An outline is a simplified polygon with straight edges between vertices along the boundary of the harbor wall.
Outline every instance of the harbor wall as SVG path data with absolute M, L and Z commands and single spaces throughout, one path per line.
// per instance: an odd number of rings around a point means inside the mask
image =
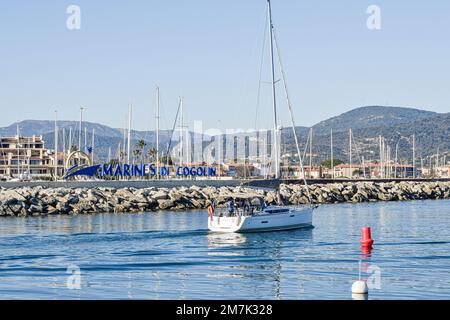
M 34 181 L 12 182 L 0 182 L 0 188 L 8 189 L 27 188 L 39 187 L 50 188 L 112 188 L 116 189 L 125 188 L 134 188 L 138 189 L 153 188 L 170 188 L 189 187 L 193 186 L 198 187 L 227 187 L 246 186 L 258 188 L 277 188 L 282 184 L 291 185 L 300 184 L 304 184 L 304 180 L 300 179 L 284 180 L 276 180 L 264 179 L 258 180 L 230 179 L 223 179 L 183 180 L 115 180 L 57 181 Z M 363 182 L 384 183 L 393 183 L 408 182 L 411 180 L 403 179 L 351 180 L 345 179 L 308 179 L 307 182 L 310 185 L 321 185 L 338 183 L 359 183 Z M 450 182 L 450 179 L 417 179 L 413 182 Z
M 117 185 L 113 183 L 104 184 L 100 187 L 93 182 L 87 182 L 80 184 L 72 184 L 71 187 L 60 185 L 56 182 L 47 184 L 0 188 L 0 216 L 37 216 L 63 214 L 124 213 L 128 212 L 135 213 L 163 210 L 172 211 L 196 209 L 205 209 L 214 201 L 219 206 L 223 206 L 228 199 L 238 195 L 264 198 L 266 204 L 275 204 L 277 196 L 274 190 L 249 188 L 240 185 L 241 181 L 235 180 L 231 186 L 229 180 L 226 185 L 220 185 L 223 181 L 217 181 L 217 185 L 205 185 L 200 182 L 194 186 L 191 180 L 188 185 L 179 185 L 180 181 L 173 185 L 167 182 L 162 186 L 153 182 L 147 185 L 143 182 L 124 185 Z M 308 187 L 313 203 L 318 204 L 374 202 L 379 201 L 398 201 L 440 199 L 450 199 L 450 182 L 412 182 L 403 181 L 399 182 L 338 182 L 326 184 L 315 184 Z M 287 205 L 309 204 L 307 188 L 300 184 L 281 184 L 280 191 L 282 201 Z
M 50 188 L 112 188 L 116 189 L 125 188 L 131 188 L 142 189 L 155 187 L 158 188 L 166 188 L 189 187 L 194 186 L 201 187 L 212 186 L 216 187 L 227 186 L 237 186 L 241 184 L 242 180 L 222 180 L 207 179 L 203 180 L 114 180 L 84 181 L 41 181 L 19 182 L 0 182 L 0 188 L 10 189 L 39 187 Z

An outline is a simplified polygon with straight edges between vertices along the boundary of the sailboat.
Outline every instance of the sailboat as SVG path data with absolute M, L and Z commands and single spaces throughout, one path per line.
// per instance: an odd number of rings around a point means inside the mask
M 300 165 L 309 200 L 309 205 L 295 207 L 279 206 L 265 206 L 264 201 L 256 195 L 252 196 L 246 195 L 234 195 L 233 198 L 243 200 L 247 203 L 243 208 L 235 208 L 231 206 L 224 212 L 216 211 L 213 205 L 208 208 L 209 217 L 208 220 L 208 227 L 210 231 L 217 232 L 235 232 L 239 233 L 289 230 L 303 228 L 312 227 L 313 212 L 316 207 L 312 203 L 305 175 L 300 149 L 296 132 L 294 119 L 292 109 L 286 84 L 286 80 L 281 61 L 278 45 L 277 46 L 278 58 L 283 80 L 286 98 L 288 102 L 288 106 Z M 274 66 L 274 39 L 276 44 L 276 40 L 272 18 L 271 1 L 267 0 L 269 29 L 270 31 L 270 47 L 272 84 L 272 92 L 274 120 L 274 159 L 275 179 L 279 180 L 281 175 L 280 166 L 280 159 L 279 130 L 277 117 L 275 69 Z M 256 201 L 258 197 L 260 205 L 252 206 Z M 234 203 L 230 198 L 229 202 Z

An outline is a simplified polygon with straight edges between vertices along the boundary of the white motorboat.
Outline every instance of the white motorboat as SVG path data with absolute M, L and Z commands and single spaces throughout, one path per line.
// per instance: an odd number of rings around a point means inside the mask
M 217 214 L 212 205 L 208 209 L 209 213 L 208 226 L 209 230 L 216 232 L 257 232 L 287 230 L 302 228 L 312 226 L 313 211 L 316 207 L 312 203 L 305 175 L 296 129 L 292 107 L 287 88 L 285 75 L 281 61 L 279 49 L 272 19 L 271 1 L 267 0 L 267 10 L 270 35 L 270 49 L 272 81 L 271 82 L 274 123 L 273 146 L 273 168 L 276 180 L 279 180 L 281 176 L 280 167 L 280 129 L 277 117 L 276 88 L 275 71 L 274 64 L 275 46 L 281 73 L 284 89 L 291 121 L 292 128 L 301 170 L 309 199 L 309 205 L 298 207 L 270 206 L 264 208 L 264 202 L 260 199 L 260 206 L 255 208 L 247 205 L 245 209 L 240 208 L 236 208 L 232 205 L 226 212 L 220 212 Z

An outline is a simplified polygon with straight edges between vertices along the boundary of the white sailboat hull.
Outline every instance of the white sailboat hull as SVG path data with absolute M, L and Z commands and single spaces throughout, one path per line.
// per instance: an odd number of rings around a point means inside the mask
M 310 207 L 304 208 L 290 208 L 287 212 L 279 213 L 270 213 L 262 212 L 258 214 L 250 216 L 224 217 L 219 217 L 215 216 L 208 219 L 208 227 L 210 231 L 217 232 L 236 232 L 240 233 L 253 232 L 263 232 L 287 230 L 312 227 L 312 218 L 314 209 Z

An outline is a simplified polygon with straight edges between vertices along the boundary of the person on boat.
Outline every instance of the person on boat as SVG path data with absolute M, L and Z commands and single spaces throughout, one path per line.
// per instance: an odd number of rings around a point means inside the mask
M 278 206 L 280 206 L 284 205 L 281 195 L 279 190 L 277 190 L 276 195 L 276 201 Z
M 226 204 L 227 208 L 227 210 L 230 216 L 232 216 L 234 214 L 235 210 L 234 206 L 234 202 L 232 198 L 229 198 Z
M 247 215 L 251 213 L 251 206 L 249 201 L 248 199 L 244 201 L 243 208 L 244 211 Z
M 263 198 L 261 197 L 262 198 L 257 198 L 259 199 L 261 211 L 265 209 L 267 206 Z

